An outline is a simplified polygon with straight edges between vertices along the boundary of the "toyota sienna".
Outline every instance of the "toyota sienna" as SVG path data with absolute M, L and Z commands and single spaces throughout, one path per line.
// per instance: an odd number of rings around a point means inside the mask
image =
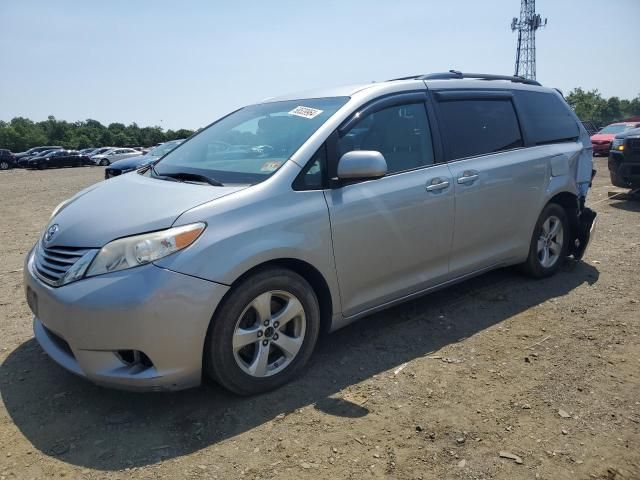
M 333 331 L 371 313 L 497 268 L 518 264 L 533 278 L 554 275 L 567 255 L 579 259 L 584 253 L 597 215 L 584 205 L 592 177 L 592 146 L 588 135 L 559 92 L 523 78 L 452 71 L 275 98 L 236 110 L 197 133 L 152 165 L 88 187 L 57 207 L 37 244 L 27 255 L 24 273 L 26 296 L 34 317 L 34 333 L 42 348 L 61 366 L 98 384 L 133 390 L 174 390 L 198 385 L 206 375 L 237 394 L 253 394 L 278 387 L 293 378 L 309 361 L 321 331 Z

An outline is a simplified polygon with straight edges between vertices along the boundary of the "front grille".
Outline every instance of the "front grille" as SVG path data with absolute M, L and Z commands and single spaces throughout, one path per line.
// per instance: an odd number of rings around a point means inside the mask
M 52 285 L 56 285 L 59 281 L 67 272 L 81 257 L 87 253 L 90 249 L 67 247 L 59 247 L 45 248 L 39 244 L 36 253 L 34 265 L 39 277 L 44 281 Z
M 630 150 L 640 150 L 640 138 L 632 138 L 628 139 L 628 146 Z

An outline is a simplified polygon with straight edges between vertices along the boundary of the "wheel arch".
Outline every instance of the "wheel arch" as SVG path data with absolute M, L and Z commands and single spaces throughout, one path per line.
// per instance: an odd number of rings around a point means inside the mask
M 570 230 L 569 235 L 570 240 L 568 246 L 568 252 L 571 254 L 575 253 L 577 234 L 578 236 L 579 226 L 580 200 L 578 196 L 574 193 L 566 191 L 558 192 L 546 202 L 540 213 L 551 203 L 561 206 L 566 212 Z
M 288 269 L 296 273 L 302 277 L 309 283 L 317 297 L 320 310 L 321 324 L 321 332 L 330 332 L 333 313 L 333 298 L 328 283 L 320 271 L 315 267 L 306 261 L 294 258 L 276 258 L 260 263 L 250 268 L 233 281 L 228 292 L 225 295 L 217 307 L 213 315 L 214 316 L 235 286 L 236 286 L 250 276 L 262 270 L 270 268 L 283 268 Z
M 577 195 L 573 193 L 566 191 L 556 193 L 553 197 L 549 199 L 545 205 L 545 207 L 550 203 L 555 203 L 561 206 L 568 211 L 573 209 L 577 210 L 579 206 L 579 200 Z

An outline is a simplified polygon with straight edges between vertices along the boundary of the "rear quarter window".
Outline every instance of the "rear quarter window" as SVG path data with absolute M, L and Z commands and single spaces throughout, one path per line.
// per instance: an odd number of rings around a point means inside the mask
M 552 93 L 528 91 L 515 91 L 522 123 L 527 132 L 530 142 L 537 145 L 574 140 L 579 137 L 579 127 L 568 105 L 559 96 Z
M 440 116 L 443 124 L 441 131 L 447 145 L 449 159 L 454 160 L 474 156 L 495 153 L 524 146 L 517 117 L 511 99 L 480 99 L 445 101 L 439 104 Z

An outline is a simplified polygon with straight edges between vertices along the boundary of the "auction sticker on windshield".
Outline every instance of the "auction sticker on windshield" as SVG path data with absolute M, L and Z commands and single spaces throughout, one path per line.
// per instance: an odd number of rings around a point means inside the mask
M 272 172 L 276 170 L 282 165 L 283 161 L 270 161 L 263 164 L 260 170 L 262 172 Z
M 314 118 L 323 112 L 323 110 L 321 110 L 309 107 L 299 106 L 287 113 L 291 114 L 289 115 L 294 115 L 305 118 L 310 119 Z

